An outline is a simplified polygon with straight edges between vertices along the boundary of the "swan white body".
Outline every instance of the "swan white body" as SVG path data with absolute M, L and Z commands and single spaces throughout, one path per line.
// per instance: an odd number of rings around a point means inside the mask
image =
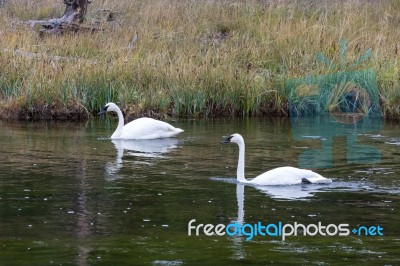
M 111 139 L 151 139 L 168 138 L 173 137 L 184 131 L 182 129 L 173 127 L 173 126 L 165 122 L 158 120 L 146 117 L 137 119 L 130 122 L 124 125 L 124 118 L 122 113 L 120 109 L 116 104 L 112 103 L 107 103 L 99 114 L 112 111 L 117 113 L 118 117 L 118 124 L 117 128 L 113 134 L 112 133 Z
M 275 168 L 260 175 L 251 180 L 246 180 L 244 173 L 244 165 L 245 145 L 243 137 L 239 134 L 234 134 L 230 136 L 225 138 L 222 143 L 228 143 L 232 142 L 238 144 L 239 148 L 239 155 L 237 171 L 237 179 L 240 183 L 244 183 L 256 185 L 291 185 L 303 183 L 331 183 L 332 179 L 328 179 L 310 170 L 302 169 L 297 168 L 288 166 Z

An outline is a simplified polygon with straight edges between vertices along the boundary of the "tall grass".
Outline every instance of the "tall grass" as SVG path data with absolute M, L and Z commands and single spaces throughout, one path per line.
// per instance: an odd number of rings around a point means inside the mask
M 63 1 L 45 0 L 16 0 L 5 2 L 0 8 L 0 100 L 2 111 L 0 116 L 25 118 L 34 116 L 56 118 L 55 113 L 62 118 L 87 117 L 87 111 L 94 113 L 108 101 L 118 102 L 130 116 L 166 114 L 175 116 L 260 115 L 264 114 L 287 115 L 287 100 L 283 88 L 285 79 L 326 73 L 326 67 L 315 59 L 315 54 L 320 51 L 336 62 L 340 62 L 339 39 L 349 40 L 346 63 L 351 63 L 369 48 L 373 50 L 373 57 L 358 68 L 373 68 L 377 73 L 382 111 L 386 117 L 400 117 L 400 67 L 399 63 L 400 49 L 400 4 L 398 0 L 369 1 L 354 0 L 342 1 L 320 1 L 304 0 L 293 1 L 185 0 L 117 1 L 95 0 L 89 7 L 86 24 L 95 25 L 104 29 L 93 33 L 68 34 L 60 37 L 48 36 L 41 38 L 34 30 L 19 22 L 30 19 L 43 19 L 61 16 L 64 8 Z M 107 22 L 98 19 L 100 9 L 109 9 L 117 13 L 115 21 Z M 130 49 L 130 41 L 135 34 L 139 37 Z M 35 53 L 34 57 L 16 51 Z M 70 114 L 65 117 L 62 112 Z

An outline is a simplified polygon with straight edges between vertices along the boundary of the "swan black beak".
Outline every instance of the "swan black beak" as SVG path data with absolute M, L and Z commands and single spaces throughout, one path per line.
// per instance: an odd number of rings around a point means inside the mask
M 99 111 L 98 115 L 101 115 L 107 112 L 108 106 L 104 106 L 100 112 Z
M 222 144 L 226 144 L 232 142 L 230 141 L 233 136 L 223 136 L 223 139 L 219 142 Z

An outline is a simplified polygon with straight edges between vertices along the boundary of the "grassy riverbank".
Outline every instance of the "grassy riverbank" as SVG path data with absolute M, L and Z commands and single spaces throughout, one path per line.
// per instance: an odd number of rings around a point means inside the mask
M 371 47 L 372 57 L 355 69 L 372 69 L 376 71 L 382 111 L 386 117 L 400 117 L 400 4 L 398 0 L 384 1 L 363 1 L 359 0 L 339 1 L 240 1 L 141 0 L 135 1 L 126 0 L 116 1 L 94 0 L 89 7 L 86 24 L 95 24 L 105 30 L 91 33 L 81 33 L 72 35 L 39 37 L 36 31 L 19 22 L 31 19 L 45 19 L 61 16 L 64 9 L 63 1 L 45 0 L 4 0 L 0 6 L 0 118 L 38 119 L 80 119 L 98 111 L 101 106 L 110 101 L 120 102 L 121 107 L 131 116 L 148 115 L 197 116 L 287 114 L 287 99 L 283 90 L 284 81 L 289 78 L 323 74 L 334 71 L 315 59 L 315 54 L 320 51 L 340 66 L 339 39 L 345 39 L 349 42 L 346 61 L 349 65 Z M 116 12 L 116 19 L 108 22 L 101 22 L 101 9 L 109 9 Z M 129 47 L 130 41 L 136 34 L 137 40 Z

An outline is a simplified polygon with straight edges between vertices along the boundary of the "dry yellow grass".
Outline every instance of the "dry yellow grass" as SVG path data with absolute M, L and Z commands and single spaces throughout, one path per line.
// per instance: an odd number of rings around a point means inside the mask
M 349 43 L 346 60 L 350 63 L 371 47 L 373 52 L 372 58 L 360 67 L 376 69 L 383 114 L 388 117 L 400 117 L 400 67 L 399 63 L 400 51 L 400 0 L 367 1 L 355 0 L 343 1 L 262 1 L 162 0 L 138 1 L 122 0 L 118 1 L 94 0 L 89 7 L 86 24 L 99 26 L 105 30 L 98 32 L 40 38 L 37 32 L 20 22 L 32 19 L 45 19 L 61 16 L 64 8 L 62 1 L 46 0 L 29 1 L 25 0 L 6 1 L 0 8 L 0 100 L 3 110 L 3 117 L 12 112 L 40 116 L 40 108 L 47 106 L 47 110 L 59 109 L 96 112 L 105 102 L 112 101 L 119 102 L 132 116 L 147 112 L 184 116 L 213 115 L 256 115 L 268 113 L 285 114 L 287 102 L 281 86 L 286 78 L 326 73 L 326 67 L 315 59 L 315 55 L 319 50 L 336 62 L 340 62 L 338 44 L 340 39 L 346 39 Z M 100 9 L 107 9 L 117 12 L 116 20 L 109 22 L 100 20 Z M 138 40 L 129 48 L 130 41 L 136 34 Z

